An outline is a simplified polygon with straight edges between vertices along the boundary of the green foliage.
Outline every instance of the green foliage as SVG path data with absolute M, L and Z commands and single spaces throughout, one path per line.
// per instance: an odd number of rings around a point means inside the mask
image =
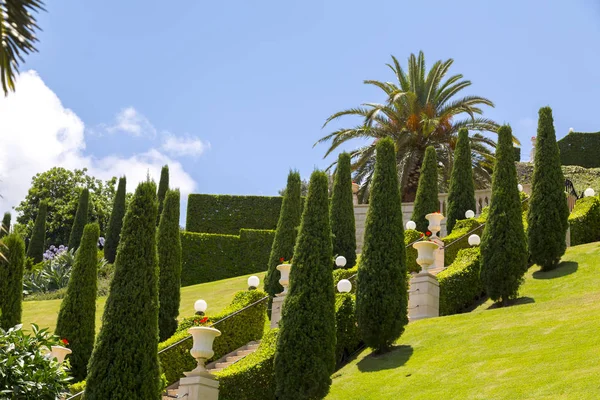
M 0 260 L 0 327 L 4 329 L 9 329 L 21 322 L 22 314 L 22 300 L 23 274 L 25 262 L 25 247 L 23 239 L 17 234 L 12 233 L 4 237 L 0 243 L 3 256 Z
M 115 272 L 103 316 L 103 323 L 89 365 L 85 395 L 86 400 L 121 399 L 158 399 L 160 379 L 157 351 L 158 343 L 158 272 L 156 242 L 156 222 L 157 214 L 156 185 L 148 180 L 138 186 L 124 219 L 120 242 L 115 265 Z
M 440 208 L 438 194 L 438 175 L 437 173 L 438 167 L 435 149 L 433 146 L 429 146 L 426 151 L 420 174 L 418 187 L 414 205 L 414 210 L 411 218 L 417 225 L 417 230 L 424 232 L 428 230 L 429 221 L 425 217 L 427 214 L 437 212 Z
M 256 272 L 264 271 L 269 259 L 275 234 L 275 231 L 270 230 L 240 229 L 240 257 L 236 271 L 234 276 L 238 276 Z
M 481 243 L 481 252 L 482 260 L 481 277 L 487 293 L 492 300 L 501 301 L 505 306 L 509 299 L 517 296 L 519 287 L 527 270 L 527 261 L 528 257 L 525 234 L 523 229 L 522 216 L 522 208 L 517 187 L 517 178 L 512 145 L 512 132 L 510 127 L 505 125 L 500 128 L 498 132 L 499 139 L 496 151 L 496 163 L 494 169 L 492 185 L 492 195 L 489 214 L 484 230 Z
M 569 132 L 569 134 L 558 141 L 558 146 L 560 150 L 561 165 L 574 165 L 589 168 L 593 168 L 600 167 L 600 157 L 597 156 L 600 154 L 600 132 L 593 133 Z
M 61 394 L 66 392 L 70 379 L 65 370 L 56 360 L 45 357 L 44 350 L 60 343 L 57 337 L 50 334 L 47 329 L 40 330 L 34 323 L 29 334 L 24 333 L 21 324 L 7 330 L 0 329 L 0 395 L 2 399 L 34 400 L 45 399 L 56 399 L 61 398 Z
M 253 196 L 213 195 L 205 194 L 189 194 L 186 220 L 186 231 L 192 232 L 235 235 L 242 229 L 275 230 L 277 225 L 282 202 L 282 197 Z
M 421 238 L 422 233 L 416 230 L 405 230 L 404 233 L 405 250 L 406 256 L 406 268 L 407 272 L 419 272 L 422 268 L 416 262 L 418 251 L 410 245 Z
M 519 147 L 514 146 L 513 148 L 514 154 L 514 158 L 515 162 L 520 162 L 521 160 L 521 148 Z
M 215 326 L 223 333 L 214 340 L 213 349 L 215 353 L 211 360 L 216 360 L 241 347 L 252 341 L 260 340 L 263 335 L 266 318 L 266 301 L 263 301 L 223 321 Z M 170 346 L 189 336 L 187 329 L 192 326 L 198 326 L 202 317 L 198 316 L 193 316 L 184 319 L 180 322 L 177 332 L 170 338 L 159 344 L 161 369 L 165 374 L 169 384 L 179 380 L 183 375 L 183 371 L 189 371 L 195 368 L 197 362 L 188 355 L 194 341 L 189 339 L 182 342 L 177 345 L 167 349 Z M 208 320 L 204 325 L 210 325 L 250 305 L 267 296 L 265 292 L 258 290 L 237 292 L 228 308 L 215 315 L 208 314 Z
M 366 221 L 364 246 L 357 277 L 356 313 L 361 336 L 367 345 L 379 352 L 388 351 L 393 342 L 402 334 L 408 322 L 407 308 L 408 302 L 406 273 L 406 256 L 400 194 L 395 162 L 396 157 L 393 140 L 384 138 L 378 142 L 375 170 L 370 193 L 369 208 Z
M 360 336 L 356 321 L 356 303 L 355 296 L 350 293 L 336 293 L 335 307 L 336 329 L 336 361 L 337 365 L 341 365 L 347 361 L 352 353 L 357 350 L 361 342 Z
M 476 247 L 468 249 L 461 249 L 453 263 L 437 275 L 440 289 L 440 315 L 449 315 L 462 312 L 465 308 L 473 304 L 474 301 L 484 293 L 484 289 L 480 277 L 480 249 Z
M 347 261 L 346 267 L 349 268 L 355 265 L 356 259 L 356 232 L 352 188 L 351 165 L 351 159 L 350 154 L 344 152 L 339 155 L 338 160 L 334 183 L 330 209 L 330 223 L 333 236 L 332 239 L 334 256 L 340 255 L 345 257 Z
M 575 206 L 568 219 L 570 230 L 571 245 L 574 246 L 591 242 L 600 241 L 600 199 L 597 197 L 586 197 L 581 199 L 577 200 Z
M 88 214 L 89 198 L 89 189 L 83 189 L 80 195 L 77 209 L 71 230 L 68 245 L 69 249 L 76 251 L 78 248 L 80 243 L 84 228 L 87 223 Z
M 303 214 L 291 269 L 289 292 L 284 303 L 274 363 L 276 378 L 276 394 L 278 399 L 323 399 L 328 392 L 335 366 L 335 299 L 333 281 L 331 230 L 329 222 L 328 183 L 327 175 L 320 171 L 314 171 L 311 176 L 308 194 Z
M 453 263 L 457 256 L 459 251 L 463 249 L 467 249 L 471 247 L 468 243 L 468 238 L 471 234 L 475 234 L 482 236 L 485 220 L 480 218 L 476 219 L 474 218 L 457 220 L 452 233 L 441 239 L 444 243 L 444 264 L 448 266 Z
M 66 245 L 69 241 L 69 237 L 77 207 L 80 192 L 82 188 L 87 188 L 93 194 L 90 199 L 88 219 L 89 222 L 98 222 L 102 237 L 107 227 L 110 214 L 112 201 L 115 191 L 116 177 L 104 182 L 88 175 L 86 169 L 72 171 L 59 167 L 55 167 L 43 173 L 36 174 L 32 180 L 32 184 L 25 198 L 15 209 L 19 214 L 17 221 L 23 228 L 22 237 L 30 237 L 33 229 L 35 217 L 38 212 L 39 205 L 42 200 L 48 200 L 48 216 L 46 224 L 46 245 Z
M 353 283 L 351 293 L 356 293 L 356 283 L 355 279 L 351 279 L 353 276 L 354 278 L 358 271 L 358 264 L 353 267 L 348 269 L 335 269 L 333 272 L 333 281 L 334 287 L 337 293 L 337 284 L 340 280 L 344 279 L 348 279 Z
M 166 194 L 169 189 L 169 170 L 168 165 L 164 165 L 161 170 L 161 174 L 158 189 L 157 195 L 158 203 L 158 210 L 157 227 L 158 225 L 162 214 L 163 206 Z
M 281 264 L 281 259 L 288 260 L 292 259 L 302 212 L 301 191 L 301 185 L 300 174 L 296 171 L 290 171 L 288 176 L 286 189 L 284 194 L 274 239 L 273 240 L 267 267 L 267 273 L 264 280 L 264 287 L 266 292 L 272 297 L 276 294 L 282 292 L 283 288 L 279 283 L 280 273 L 276 269 L 277 265 Z M 272 299 L 269 299 L 269 308 L 270 310 Z
M 76 254 L 72 273 L 69 282 L 66 296 L 62 302 L 58 316 L 55 333 L 64 339 L 68 340 L 70 348 L 73 352 L 69 357 L 71 365 L 71 375 L 78 381 L 84 380 L 87 374 L 87 367 L 94 345 L 97 284 L 97 243 L 99 236 L 99 226 L 94 222 L 85 226 L 79 250 Z
M 467 129 L 461 129 L 459 133 L 454 155 L 454 161 L 451 176 L 448 199 L 447 221 L 446 226 L 448 234 L 452 232 L 457 220 L 464 219 L 466 210 L 471 210 L 476 211 L 475 190 L 473 177 L 471 149 Z
M 157 241 L 159 270 L 159 336 L 161 341 L 165 340 L 171 336 L 175 331 L 177 327 L 177 317 L 179 313 L 180 299 L 181 273 L 182 256 L 181 237 L 179 228 L 180 208 L 180 195 L 179 190 L 169 190 L 166 194 L 163 211 L 160 218 Z
M 565 236 L 568 226 L 569 211 L 565 194 L 565 181 L 562 171 L 559 150 L 556 140 L 551 107 L 544 107 L 539 110 L 539 117 L 535 156 L 535 164 L 532 183 L 532 195 L 528 202 L 529 210 L 527 217 L 527 236 L 530 261 L 541 266 L 544 271 L 555 267 L 566 250 Z
M 46 225 L 47 211 L 48 205 L 47 201 L 41 201 L 32 234 L 27 250 L 27 257 L 32 259 L 34 263 L 42 262 L 45 245 Z
M 104 250 L 104 256 L 109 263 L 113 264 L 115 260 L 121 232 L 124 217 L 126 210 L 126 177 L 124 176 L 119 179 L 117 191 L 115 196 L 108 226 Z
M 9 212 L 5 212 L 3 217 L 1 226 L 0 231 L 0 238 L 4 237 L 5 236 L 9 233 L 10 233 L 11 221 L 11 213 Z
M 45 293 L 58 291 L 63 288 L 67 287 L 75 260 L 74 251 L 64 248 L 56 253 L 51 259 L 45 260 L 41 263 L 34 265 L 31 272 L 27 272 L 24 277 L 23 288 L 27 295 L 38 293 Z

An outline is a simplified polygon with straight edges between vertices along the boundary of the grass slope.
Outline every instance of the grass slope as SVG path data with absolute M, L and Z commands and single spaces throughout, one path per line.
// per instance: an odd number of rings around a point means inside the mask
M 537 266 L 531 268 L 522 287 L 519 304 L 503 309 L 490 309 L 490 302 L 481 305 L 471 313 L 417 321 L 410 323 L 393 352 L 374 358 L 369 350 L 363 351 L 358 357 L 335 374 L 328 399 L 480 399 L 597 399 L 599 395 L 600 357 L 600 243 L 593 243 L 569 249 L 558 269 L 542 274 Z
M 207 315 L 215 314 L 221 311 L 230 303 L 233 298 L 234 294 L 238 291 L 247 289 L 247 278 L 252 275 L 257 275 L 262 281 L 264 277 L 264 271 L 263 273 L 253 274 L 181 288 L 181 294 L 180 317 L 193 315 L 194 311 L 194 302 L 201 298 L 207 301 L 208 304 Z M 29 328 L 31 323 L 35 323 L 41 327 L 46 327 L 53 331 L 56 325 L 56 321 L 62 299 L 54 299 L 56 300 L 34 301 L 27 301 L 23 303 L 23 316 L 22 320 L 25 328 Z M 99 297 L 97 300 L 96 323 L 96 332 L 100 331 L 101 319 L 106 301 L 106 297 Z

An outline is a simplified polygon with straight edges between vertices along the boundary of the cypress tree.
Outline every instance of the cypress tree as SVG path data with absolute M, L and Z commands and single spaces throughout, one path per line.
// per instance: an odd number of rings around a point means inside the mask
M 83 232 L 85 226 L 87 222 L 89 202 L 89 190 L 86 188 L 84 188 L 80 195 L 77 209 L 71 230 L 69 240 L 68 246 L 70 250 L 76 251 L 79 246 Z
M 429 223 L 425 217 L 427 214 L 439 211 L 438 184 L 438 168 L 435 148 L 429 145 L 426 150 L 420 173 L 416 197 L 415 199 L 412 219 L 417 225 L 416 230 L 423 232 L 427 231 Z
M 61 304 L 55 332 L 60 337 L 68 340 L 70 348 L 73 352 L 70 357 L 71 373 L 76 381 L 81 381 L 85 379 L 87 374 L 87 367 L 94 345 L 97 284 L 97 244 L 100 232 L 98 224 L 94 223 L 85 225 L 79 250 L 77 251 L 66 295 Z
M 350 268 L 354 266 L 356 262 L 356 238 L 354 208 L 352 193 L 351 162 L 351 156 L 347 153 L 341 153 L 338 158 L 337 170 L 334 181 L 330 212 L 330 221 L 333 238 L 333 254 L 344 256 L 347 261 L 346 267 Z
M 166 340 L 174 334 L 177 327 L 177 317 L 179 313 L 180 297 L 182 252 L 179 223 L 180 213 L 180 195 L 179 190 L 169 190 L 165 197 L 163 210 L 158 228 L 157 244 L 158 248 L 159 280 L 159 333 L 160 341 Z
M 3 217 L 2 224 L 0 231 L 0 238 L 1 238 L 9 234 L 10 232 L 11 220 L 11 216 L 10 212 L 5 212 Z
M 527 237 L 531 261 L 541 266 L 542 270 L 549 270 L 555 268 L 567 249 L 565 240 L 568 223 L 569 212 L 564 189 L 564 177 L 561 167 L 560 153 L 556 138 L 551 107 L 544 107 L 539 110 L 539 115 L 534 168 L 532 183 L 532 191 L 527 218 L 528 226 Z
M 378 142 L 376 149 L 376 158 L 375 169 L 371 187 L 365 230 L 365 240 L 357 277 L 356 310 L 358 325 L 363 339 L 367 345 L 379 353 L 387 352 L 393 343 L 403 332 L 408 320 L 407 309 L 408 305 L 406 260 L 401 201 L 396 165 L 396 159 L 393 140 L 386 138 Z
M 115 272 L 103 316 L 103 324 L 99 334 L 89 363 L 85 399 L 90 400 L 119 399 L 159 399 L 159 365 L 157 352 L 158 342 L 158 272 L 156 238 L 156 221 L 157 215 L 156 186 L 153 182 L 148 181 L 140 184 L 136 190 L 124 218 L 122 233 L 115 263 Z
M 114 263 L 119 242 L 126 206 L 126 177 L 124 176 L 119 179 L 118 188 L 114 199 L 112 211 L 109 222 L 104 249 L 104 257 L 110 264 Z
M 459 132 L 456 147 L 454 153 L 454 161 L 451 175 L 448 199 L 447 224 L 447 233 L 450 234 L 457 220 L 464 219 L 466 210 L 476 211 L 475 192 L 472 168 L 471 151 L 467 128 L 462 128 Z
M 521 203 L 517 185 L 517 177 L 512 140 L 512 131 L 509 126 L 505 125 L 498 130 L 498 142 L 496 150 L 496 160 L 492 180 L 492 193 L 488 216 L 481 243 L 481 255 L 482 259 L 481 278 L 488 295 L 493 301 L 501 301 L 503 305 L 507 305 L 509 299 L 516 297 L 520 285 L 527 268 L 528 253 L 522 219 Z
M 301 186 L 302 184 L 299 172 L 295 171 L 290 171 L 288 175 L 286 189 L 283 197 L 281 209 L 267 268 L 267 273 L 264 280 L 265 291 L 272 297 L 276 294 L 282 292 L 283 288 L 279 283 L 280 273 L 276 268 L 282 258 L 289 262 L 293 257 L 297 234 L 297 230 L 300 223 L 302 211 L 301 192 Z M 269 308 L 271 304 L 270 299 Z
M 169 188 L 169 170 L 168 165 L 164 165 L 161 170 L 161 174 L 159 183 L 157 196 L 158 198 L 158 213 L 157 220 L 156 224 L 158 225 L 160 221 L 160 217 L 162 213 L 165 196 Z
M 333 277 L 331 231 L 329 223 L 328 186 L 327 174 L 316 170 L 311 176 L 307 198 L 290 273 L 290 287 L 283 309 L 274 363 L 277 386 L 276 391 L 277 398 L 281 400 L 322 399 L 328 392 L 335 366 L 336 331 L 335 326 L 335 301 Z
M 6 236 L 2 239 L 2 253 L 5 257 L 0 259 L 0 274 L 2 289 L 0 293 L 0 328 L 7 330 L 21 323 L 22 311 L 22 301 L 23 279 L 25 260 L 25 245 L 23 240 L 18 234 L 14 233 Z
M 40 201 L 39 207 L 34 226 L 27 250 L 27 257 L 32 258 L 34 263 L 38 263 L 43 260 L 43 256 L 45 244 L 47 209 L 47 201 Z

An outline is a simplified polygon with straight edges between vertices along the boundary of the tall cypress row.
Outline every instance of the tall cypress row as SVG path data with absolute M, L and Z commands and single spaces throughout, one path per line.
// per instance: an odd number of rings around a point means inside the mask
M 100 232 L 98 224 L 94 223 L 85 225 L 79 250 L 77 251 L 66 295 L 61 304 L 55 332 L 60 337 L 68 340 L 70 348 L 74 352 L 70 355 L 71 373 L 76 381 L 85 380 L 87 373 L 87 367 L 94 345 L 97 284 L 97 244 Z
M 39 207 L 34 226 L 27 250 L 27 257 L 33 259 L 34 263 L 38 263 L 43 260 L 43 256 L 45 244 L 47 209 L 47 201 L 40 201 Z
M 158 201 L 158 213 L 157 220 L 156 224 L 158 225 L 160 221 L 160 217 L 162 213 L 164 201 L 167 192 L 169 188 L 169 170 L 168 165 L 164 165 L 161 170 L 161 174 L 158 189 L 157 195 Z
M 351 165 L 351 158 L 349 154 L 344 152 L 339 155 L 336 174 L 334 179 L 333 192 L 331 200 L 330 217 L 330 221 L 333 238 L 333 254 L 344 256 L 347 261 L 346 267 L 350 268 L 354 266 L 356 262 L 356 234 L 354 208 L 352 190 Z
M 156 221 L 157 215 L 156 184 L 148 181 L 140 184 L 137 188 L 125 215 L 121 237 L 115 265 L 115 271 L 103 316 L 103 324 L 99 334 L 90 360 L 85 393 L 85 400 L 126 399 L 159 399 L 159 365 L 157 352 L 158 342 L 158 272 L 156 238 Z
M 172 336 L 177 328 L 177 317 L 179 313 L 182 259 L 182 252 L 179 223 L 180 215 L 180 190 L 168 190 L 165 198 L 163 210 L 158 228 L 157 244 L 158 248 L 159 278 L 159 332 L 160 342 Z
M 77 209 L 71 230 L 68 245 L 69 249 L 75 251 L 79 246 L 85 225 L 86 225 L 88 216 L 89 198 L 89 190 L 86 188 L 84 188 L 80 195 Z
M 25 245 L 23 240 L 18 234 L 14 233 L 6 236 L 2 239 L 3 246 L 2 251 L 4 258 L 0 258 L 0 277 L 3 282 L 0 282 L 1 287 L 0 294 L 0 328 L 7 330 L 21 323 L 22 313 L 22 301 L 23 279 L 25 260 Z
M 124 176 L 119 179 L 117 191 L 113 203 L 112 212 L 109 221 L 104 249 L 104 257 L 110 264 L 114 263 L 119 242 L 126 206 L 126 177 Z
M 417 225 L 416 230 L 423 232 L 427 231 L 429 223 L 425 217 L 427 214 L 439 211 L 438 184 L 438 168 L 435 148 L 429 145 L 426 150 L 420 173 L 419 181 L 413 210 L 412 219 Z
M 528 255 L 525 235 L 522 220 L 522 212 L 517 177 L 512 140 L 512 131 L 509 126 L 505 125 L 498 130 L 498 142 L 496 150 L 496 160 L 492 180 L 492 193 L 488 216 L 481 242 L 481 278 L 488 295 L 493 301 L 500 301 L 503 306 L 508 304 L 509 299 L 516 297 L 519 287 L 523 280 L 523 276 L 527 270 L 527 263 Z
M 386 138 L 378 142 L 376 149 L 376 158 L 375 169 L 371 187 L 365 230 L 365 239 L 357 276 L 356 307 L 357 320 L 361 336 L 367 345 L 379 353 L 388 351 L 393 343 L 403 332 L 408 322 L 408 297 L 407 293 L 405 245 L 400 191 L 396 167 L 396 158 L 393 140 Z
M 454 161 L 451 176 L 448 197 L 447 225 L 447 233 L 450 234 L 457 220 L 464 219 L 466 210 L 476 211 L 476 205 L 474 184 L 472 168 L 472 159 L 468 131 L 465 127 L 459 131 L 456 147 L 454 153 Z
M 285 299 L 274 361 L 277 399 L 283 400 L 322 399 L 328 393 L 335 364 L 336 331 L 335 326 L 335 299 L 333 278 L 331 232 L 329 223 L 328 186 L 328 178 L 324 172 L 314 171 L 311 176 L 307 198 L 290 273 L 289 293 Z
M 10 233 L 11 221 L 11 213 L 9 212 L 5 212 L 2 221 L 2 223 L 0 231 L 0 238 L 4 237 Z

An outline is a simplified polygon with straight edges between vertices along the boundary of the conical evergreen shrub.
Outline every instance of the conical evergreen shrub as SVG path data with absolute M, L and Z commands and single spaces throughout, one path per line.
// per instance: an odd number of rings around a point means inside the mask
M 0 229 L 0 238 L 4 237 L 10 233 L 11 221 L 11 213 L 9 212 L 5 212 L 3 217 L 2 224 L 2 229 Z
M 405 248 L 401 200 L 396 165 L 396 158 L 393 141 L 387 138 L 379 141 L 376 148 L 376 164 L 370 192 L 369 207 L 366 220 L 364 245 L 358 269 L 356 297 L 356 315 L 361 336 L 367 345 L 379 353 L 387 352 L 393 343 L 403 332 L 408 320 L 407 308 L 408 304 Z
M 182 252 L 179 223 L 180 215 L 180 190 L 168 190 L 165 198 L 163 210 L 158 228 L 157 244 L 158 248 L 159 276 L 159 333 L 160 341 L 164 341 L 173 335 L 177 328 L 177 318 L 179 313 L 182 259 Z
M 74 352 L 70 356 L 71 374 L 76 382 L 84 380 L 87 374 L 87 366 L 93 350 L 95 333 L 95 322 L 97 287 L 97 244 L 100 232 L 98 224 L 94 223 L 85 226 L 79 250 L 77 251 L 66 295 L 61 304 L 55 334 L 68 341 L 70 349 Z
M 14 233 L 6 236 L 2 239 L 2 253 L 5 258 L 0 258 L 0 292 L 0 328 L 7 330 L 21 323 L 22 313 L 22 303 L 23 277 L 25 261 L 25 245 L 23 240 L 18 234 Z
M 539 110 L 539 116 L 532 187 L 527 219 L 528 227 L 527 235 L 530 261 L 541 266 L 542 270 L 550 270 L 556 266 L 566 251 L 566 232 L 568 228 L 568 220 L 569 212 L 564 189 L 565 181 L 561 166 L 560 154 L 553 123 L 552 111 L 550 107 L 544 107 Z
M 281 209 L 267 268 L 267 273 L 264 279 L 264 289 L 272 298 L 275 294 L 283 292 L 283 288 L 279 283 L 280 273 L 276 268 L 281 262 L 280 260 L 290 261 L 292 259 L 302 212 L 301 191 L 301 180 L 299 172 L 295 171 L 290 171 L 288 175 L 286 189 L 283 197 Z M 269 308 L 271 304 L 270 299 Z
M 498 129 L 498 142 L 496 150 L 496 162 L 494 168 L 492 182 L 492 193 L 488 216 L 481 242 L 481 278 L 488 295 L 493 301 L 501 301 L 503 305 L 508 305 L 508 300 L 517 296 L 519 287 L 523 280 L 523 276 L 527 270 L 527 263 L 528 255 L 522 219 L 521 203 L 518 189 L 517 177 L 512 140 L 512 129 L 506 125 Z
M 143 182 L 137 188 L 125 215 L 115 266 L 115 271 L 103 316 L 103 321 L 89 365 L 85 395 L 85 400 L 126 399 L 159 399 L 159 365 L 157 352 L 158 342 L 158 272 L 156 238 L 156 220 L 157 216 L 156 185 L 152 182 Z
M 76 251 L 78 248 L 80 243 L 84 228 L 87 223 L 89 202 L 89 190 L 86 188 L 81 192 L 76 213 L 71 230 L 69 240 L 68 246 L 70 250 Z
M 41 201 L 39 207 L 34 226 L 27 250 L 27 257 L 32 258 L 34 263 L 40 263 L 43 259 L 43 254 L 45 250 L 46 221 L 47 217 L 47 201 Z
M 459 131 L 458 138 L 454 154 L 454 161 L 452 170 L 448 195 L 447 223 L 446 226 L 448 235 L 450 234 L 457 220 L 465 219 L 465 214 L 467 210 L 476 211 L 476 206 L 474 182 L 472 168 L 472 160 L 468 129 L 464 128 Z
M 341 153 L 338 158 L 337 169 L 334 180 L 333 192 L 331 200 L 330 217 L 330 221 L 333 238 L 333 252 L 334 256 L 344 256 L 347 261 L 346 268 L 350 268 L 354 266 L 356 262 L 356 234 L 354 208 L 352 190 L 351 165 L 351 156 L 347 153 Z
M 118 188 L 114 199 L 113 206 L 108 226 L 106 239 L 104 247 L 104 257 L 110 264 L 114 263 L 119 242 L 124 217 L 126 209 L 126 177 L 124 176 L 119 179 Z
M 159 183 L 157 196 L 158 200 L 158 209 L 157 226 L 160 221 L 160 217 L 162 213 L 164 201 L 167 192 L 169 188 L 169 170 L 168 165 L 164 165 L 161 170 L 161 174 Z
M 314 171 L 311 176 L 307 198 L 290 274 L 290 282 L 289 293 L 285 299 L 274 361 L 276 380 L 276 397 L 281 400 L 322 399 L 328 393 L 335 364 L 336 331 L 335 326 L 335 302 L 332 261 L 331 229 L 329 224 L 328 185 L 327 175 L 320 171 Z
M 416 230 L 423 232 L 428 230 L 429 221 L 425 217 L 427 214 L 439 211 L 438 184 L 438 168 L 435 148 L 429 145 L 426 150 L 423 162 L 421 167 L 419 181 L 413 210 L 412 219 L 417 225 Z

